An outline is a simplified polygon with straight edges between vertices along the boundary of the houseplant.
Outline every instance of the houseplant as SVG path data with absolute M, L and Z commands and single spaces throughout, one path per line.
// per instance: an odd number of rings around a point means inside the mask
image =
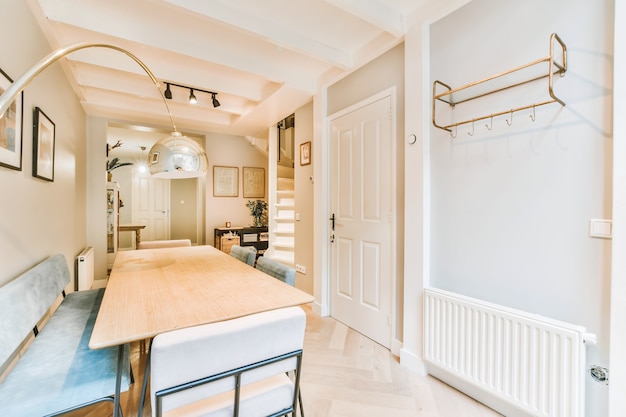
M 112 171 L 115 169 L 122 167 L 122 166 L 133 165 L 133 163 L 131 162 L 120 162 L 118 157 L 112 159 L 107 161 L 107 179 L 110 183 L 112 179 Z
M 250 210 L 251 215 L 253 218 L 253 222 L 252 226 L 257 227 L 261 227 L 267 224 L 267 202 L 260 200 L 249 200 L 246 205 Z

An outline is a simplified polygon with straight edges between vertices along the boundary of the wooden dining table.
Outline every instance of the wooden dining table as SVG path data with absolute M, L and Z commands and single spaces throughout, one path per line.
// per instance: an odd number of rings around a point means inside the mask
M 118 414 L 124 345 L 131 342 L 145 340 L 165 332 L 210 323 L 222 321 L 280 308 L 302 305 L 314 301 L 313 296 L 286 284 L 210 246 L 193 246 L 118 252 L 106 288 L 89 344 L 91 349 L 119 346 L 118 365 L 118 378 L 115 395 L 114 416 Z

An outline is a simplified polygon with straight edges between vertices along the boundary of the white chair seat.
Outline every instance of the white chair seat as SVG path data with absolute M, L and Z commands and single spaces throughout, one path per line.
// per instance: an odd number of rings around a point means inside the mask
M 153 340 L 150 362 L 150 387 L 153 416 L 232 416 L 235 399 L 235 375 L 241 374 L 240 406 L 240 417 L 276 415 L 286 409 L 285 414 L 294 412 L 299 381 L 299 374 L 306 322 L 306 315 L 300 307 L 290 307 L 247 316 L 236 319 L 183 329 L 158 335 Z M 296 370 L 293 380 L 285 374 Z M 202 384 L 188 384 L 202 379 Z
M 279 410 L 289 408 L 293 400 L 293 382 L 284 374 L 280 374 L 270 378 L 252 383 L 242 387 L 239 412 L 240 416 L 253 417 L 265 417 Z M 197 402 L 168 411 L 164 416 L 169 417 L 188 417 L 192 416 L 213 417 L 230 417 L 234 416 L 233 392 L 229 391 L 212 397 L 203 399 Z

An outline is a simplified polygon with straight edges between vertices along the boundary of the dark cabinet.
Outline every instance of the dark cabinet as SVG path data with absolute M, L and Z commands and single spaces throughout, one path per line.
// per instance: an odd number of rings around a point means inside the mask
M 254 246 L 257 250 L 258 255 L 262 255 L 268 247 L 269 236 L 268 231 L 268 226 L 262 227 L 241 227 L 219 228 L 214 228 L 215 247 L 227 253 L 230 253 L 230 248 L 233 244 L 237 244 L 241 246 Z

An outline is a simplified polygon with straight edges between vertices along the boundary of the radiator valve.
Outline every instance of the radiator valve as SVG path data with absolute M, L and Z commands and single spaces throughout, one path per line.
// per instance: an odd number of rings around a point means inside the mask
M 591 365 L 588 370 L 592 378 L 597 382 L 608 386 L 609 380 L 609 373 L 607 368 L 596 365 Z

